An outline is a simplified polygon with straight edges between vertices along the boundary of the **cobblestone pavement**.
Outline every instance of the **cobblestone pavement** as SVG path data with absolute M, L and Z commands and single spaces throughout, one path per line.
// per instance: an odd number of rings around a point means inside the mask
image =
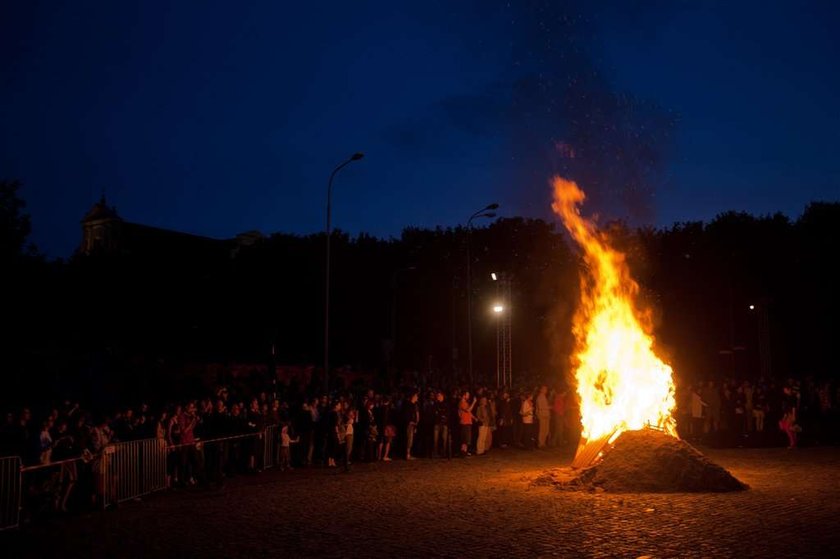
M 840 449 L 708 450 L 708 455 L 751 486 L 750 491 L 726 494 L 634 494 L 576 493 L 529 485 L 529 480 L 542 470 L 569 462 L 570 456 L 551 451 L 496 450 L 488 456 L 463 459 L 354 465 L 351 474 L 321 469 L 270 472 L 229 482 L 223 489 L 167 492 L 123 505 L 117 510 L 72 516 L 0 536 L 2 557 L 321 557 L 717 557 L 840 557 Z

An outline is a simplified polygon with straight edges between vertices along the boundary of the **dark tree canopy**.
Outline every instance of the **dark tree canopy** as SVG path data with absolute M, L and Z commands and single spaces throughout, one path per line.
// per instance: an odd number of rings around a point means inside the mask
M 19 194 L 21 183 L 17 181 L 1 180 L 0 185 L 0 258 L 4 262 L 8 263 L 23 256 L 29 256 L 36 253 L 35 246 L 26 243 L 31 232 L 31 223 L 30 216 L 24 211 L 26 204 Z
M 155 250 L 78 254 L 69 261 L 23 265 L 9 301 L 3 336 L 7 365 L 4 374 L 19 391 L 31 392 L 38 386 L 103 394 L 148 394 L 163 385 L 184 392 L 202 378 L 189 375 L 211 364 L 249 363 L 315 365 L 322 359 L 324 251 L 324 234 L 302 236 L 277 233 L 237 247 L 221 244 L 223 250 L 189 251 L 182 245 L 155 245 Z M 465 228 L 406 229 L 399 238 L 384 239 L 336 232 L 332 244 L 332 364 L 370 371 L 433 369 L 460 378 L 466 371 L 466 242 L 471 242 L 474 366 L 480 378 L 495 378 L 496 320 L 490 311 L 497 294 L 490 272 L 511 276 L 514 372 L 561 380 L 566 376 L 574 346 L 570 328 L 579 295 L 579 251 L 554 224 L 538 219 L 503 218 L 469 233 Z M 840 278 L 833 260 L 840 237 L 840 203 L 812 203 L 795 222 L 782 215 L 759 216 L 730 212 L 707 222 L 680 223 L 666 229 L 632 229 L 621 223 L 604 224 L 616 247 L 625 252 L 641 288 L 641 304 L 651 307 L 656 342 L 681 380 L 727 375 L 740 377 L 825 375 L 834 373 L 840 363 L 832 347 L 835 318 L 840 312 L 835 291 Z M 3 258 L 22 258 L 34 252 L 26 244 L 29 226 L 17 183 L 3 182 Z M 758 348 L 769 344 L 769 360 L 764 364 Z

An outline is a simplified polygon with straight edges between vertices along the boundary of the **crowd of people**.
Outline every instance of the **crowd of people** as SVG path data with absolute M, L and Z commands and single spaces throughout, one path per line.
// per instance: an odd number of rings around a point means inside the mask
M 690 440 L 725 446 L 762 446 L 784 444 L 789 448 L 795 448 L 803 442 L 812 445 L 838 442 L 840 423 L 840 384 L 807 378 L 803 381 L 790 378 L 783 382 L 761 379 L 756 381 L 727 379 L 722 382 L 711 380 L 690 385 L 681 392 L 678 403 L 680 431 L 682 436 Z
M 283 471 L 301 467 L 349 468 L 353 462 L 365 462 L 481 456 L 496 448 L 536 449 L 577 444 L 580 428 L 576 394 L 564 385 L 540 385 L 518 390 L 485 387 L 440 389 L 411 387 L 393 391 L 347 390 L 328 396 L 287 389 L 282 392 L 220 386 L 204 398 L 154 408 L 144 403 L 108 414 L 92 414 L 70 400 L 50 410 L 36 423 L 29 408 L 7 413 L 0 434 L 0 456 L 20 456 L 25 466 L 51 465 L 55 467 L 32 468 L 27 494 L 36 503 L 30 508 L 63 511 L 100 505 L 104 488 L 100 457 L 111 443 L 154 438 L 167 450 L 167 483 L 172 488 L 221 484 L 231 476 L 260 472 L 268 448 L 277 450 L 274 464 Z M 840 387 L 807 379 L 778 384 L 772 381 L 710 381 L 686 386 L 677 393 L 678 431 L 688 440 L 712 444 L 736 446 L 777 444 L 782 434 L 789 447 L 797 447 L 803 437 L 810 445 L 836 441 Z M 272 445 L 266 445 L 263 437 L 273 437 Z
M 37 424 L 30 409 L 7 413 L 0 435 L 0 456 L 20 456 L 25 467 L 52 465 L 56 467 L 31 468 L 32 495 L 50 495 L 35 507 L 63 510 L 101 505 L 104 482 L 99 458 L 110 444 L 141 439 L 156 439 L 168 449 L 167 476 L 170 487 L 221 484 L 228 477 L 260 471 L 267 448 L 277 448 L 276 464 L 282 471 L 299 467 L 349 468 L 353 462 L 363 462 L 480 456 L 495 448 L 514 447 L 532 449 L 576 443 L 578 425 L 575 398 L 565 388 L 544 386 L 514 391 L 480 386 L 473 389 L 406 388 L 392 391 L 348 390 L 333 395 L 307 396 L 302 392 L 237 391 L 220 385 L 211 396 L 153 409 L 147 404 L 122 408 L 111 414 L 95 414 L 70 401 L 48 410 Z M 265 445 L 264 436 L 275 437 L 274 445 Z

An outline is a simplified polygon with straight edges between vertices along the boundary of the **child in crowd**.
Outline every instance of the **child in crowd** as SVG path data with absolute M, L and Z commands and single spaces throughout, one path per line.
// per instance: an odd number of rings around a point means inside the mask
M 299 437 L 291 438 L 289 431 L 289 425 L 287 421 L 281 425 L 280 440 L 281 444 L 280 449 L 279 470 L 284 471 L 287 469 L 292 470 L 290 456 L 291 456 L 290 445 L 299 442 Z

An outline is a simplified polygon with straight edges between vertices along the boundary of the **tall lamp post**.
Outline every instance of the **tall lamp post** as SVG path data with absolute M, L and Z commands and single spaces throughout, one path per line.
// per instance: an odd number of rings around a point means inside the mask
M 496 383 L 497 390 L 501 386 L 502 382 L 501 381 L 502 372 L 501 365 L 502 360 L 501 357 L 501 330 L 499 322 L 502 317 L 500 316 L 505 310 L 504 306 L 497 302 L 493 307 L 493 311 L 496 315 L 497 319 L 496 324 Z
M 328 184 L 326 210 L 326 255 L 325 278 L 325 308 L 324 331 L 324 391 L 328 393 L 329 387 L 329 342 L 330 294 L 330 252 L 331 230 L 331 199 L 333 180 L 337 173 L 343 168 L 352 162 L 360 160 L 364 157 L 363 153 L 357 152 L 334 168 L 329 178 Z
M 466 270 L 467 304 L 468 354 L 468 372 L 471 385 L 474 381 L 473 370 L 472 345 L 472 308 L 471 299 L 472 295 L 471 284 L 471 243 L 472 221 L 478 218 L 492 218 L 496 216 L 495 210 L 499 208 L 499 203 L 492 203 L 472 214 L 467 222 L 467 244 L 466 251 L 467 255 Z
M 511 279 L 505 274 L 498 274 L 491 272 L 491 278 L 496 284 L 496 301 L 492 309 L 496 317 L 496 351 L 497 363 L 496 372 L 497 386 L 512 386 L 512 354 L 511 331 L 512 327 L 511 312 Z

